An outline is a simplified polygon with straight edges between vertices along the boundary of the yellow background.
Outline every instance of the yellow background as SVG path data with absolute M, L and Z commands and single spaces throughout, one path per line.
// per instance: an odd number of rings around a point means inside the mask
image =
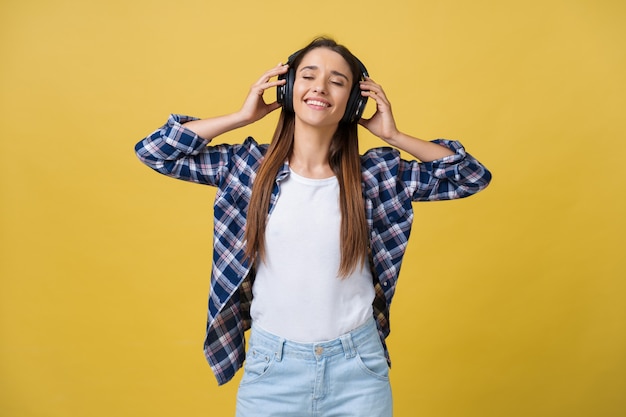
M 141 165 L 133 154 L 134 143 L 163 123 L 170 112 L 209 116 L 237 110 L 256 78 L 317 35 L 330 34 L 351 48 L 388 92 L 400 129 L 427 139 L 442 137 L 458 139 L 495 174 L 487 191 L 466 200 L 416 205 L 416 222 L 392 311 L 391 355 L 396 416 L 463 417 L 626 416 L 626 305 L 625 216 L 626 2 L 603 0 L 454 1 L 388 0 L 290 2 L 185 0 L 5 1 L 0 5 L 0 188 L 0 415 L 4 417 L 153 416 L 233 416 L 237 380 L 218 388 L 202 354 L 211 251 L 213 189 L 164 178 Z M 223 140 L 241 141 L 248 133 L 268 141 L 277 118 L 276 112 L 263 121 L 226 135 Z M 381 142 L 362 131 L 363 149 Z

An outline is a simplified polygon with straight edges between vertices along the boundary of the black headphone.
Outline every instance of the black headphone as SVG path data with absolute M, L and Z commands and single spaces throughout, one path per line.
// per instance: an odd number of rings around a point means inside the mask
M 359 82 L 369 75 L 366 68 L 358 58 L 354 57 L 358 63 L 361 74 L 361 79 L 356 82 L 352 87 L 347 105 L 346 110 L 342 118 L 341 123 L 354 123 L 359 121 L 363 113 L 367 101 L 367 97 L 362 97 Z M 277 86 L 277 100 L 282 106 L 284 110 L 292 113 L 294 112 L 293 103 L 293 89 L 294 85 L 296 68 L 292 65 L 294 61 L 302 51 L 302 49 L 290 55 L 287 62 L 289 68 L 287 72 L 278 76 L 279 80 L 285 79 L 287 82 L 283 85 Z

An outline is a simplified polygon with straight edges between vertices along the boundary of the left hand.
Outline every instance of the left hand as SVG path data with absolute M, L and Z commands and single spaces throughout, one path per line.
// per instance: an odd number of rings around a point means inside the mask
M 376 110 L 372 117 L 368 119 L 361 118 L 359 123 L 367 129 L 373 134 L 388 142 L 398 135 L 399 132 L 396 126 L 392 112 L 390 103 L 385 94 L 381 86 L 374 82 L 371 78 L 367 77 L 365 81 L 360 81 L 361 94 L 366 97 L 373 99 L 376 103 Z

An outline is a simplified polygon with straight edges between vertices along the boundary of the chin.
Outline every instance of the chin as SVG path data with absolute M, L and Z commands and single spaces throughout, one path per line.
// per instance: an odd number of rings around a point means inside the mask
M 311 115 L 308 111 L 298 113 L 296 110 L 296 119 L 303 123 L 307 125 L 322 127 L 337 126 L 342 118 L 335 115 L 329 115 L 315 114 Z
M 296 118 L 299 119 L 301 123 L 312 127 L 325 128 L 334 127 L 336 128 L 339 124 L 339 120 L 335 120 L 323 119 L 323 120 L 312 118 Z

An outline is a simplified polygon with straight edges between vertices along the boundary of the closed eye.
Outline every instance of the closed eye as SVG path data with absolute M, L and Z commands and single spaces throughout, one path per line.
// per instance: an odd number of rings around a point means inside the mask
M 311 66 L 306 66 L 300 69 L 300 72 L 303 73 L 303 78 L 308 79 L 312 79 L 309 74 L 306 73 L 309 71 L 315 71 L 319 69 L 318 67 L 314 65 L 309 65 Z M 349 77 L 345 74 L 341 72 L 332 69 L 331 74 L 332 75 L 341 79 L 345 79 L 345 82 L 349 83 L 350 81 Z M 341 81 L 337 81 L 335 82 L 339 82 Z M 306 78 L 309 77 L 311 78 Z

